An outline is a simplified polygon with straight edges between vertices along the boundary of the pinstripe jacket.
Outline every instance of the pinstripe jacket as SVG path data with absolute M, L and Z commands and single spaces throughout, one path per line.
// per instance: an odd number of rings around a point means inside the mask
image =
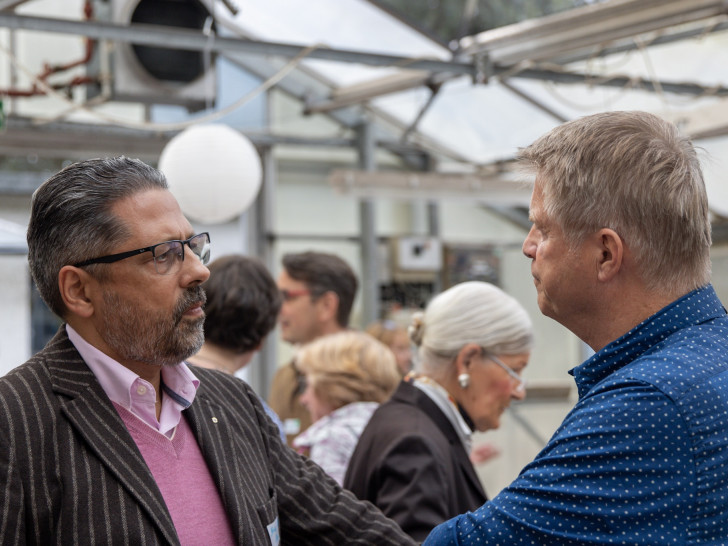
M 162 496 L 137 447 L 107 396 L 68 338 L 64 326 L 48 345 L 26 363 L 0 378 L 0 544 L 179 544 L 175 528 Z M 239 545 L 270 545 L 267 525 L 279 518 L 281 544 L 359 544 L 374 545 L 414 543 L 370 504 L 360 502 L 336 485 L 318 466 L 300 457 L 281 442 L 274 424 L 267 418 L 255 394 L 243 381 L 215 371 L 194 368 L 201 383 L 193 404 L 184 412 L 218 488 Z

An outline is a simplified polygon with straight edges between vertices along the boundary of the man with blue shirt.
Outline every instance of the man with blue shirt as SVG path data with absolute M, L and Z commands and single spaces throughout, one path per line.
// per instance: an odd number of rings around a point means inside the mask
M 435 528 L 424 545 L 525 544 L 552 545 L 625 544 L 728 544 L 728 318 L 710 283 L 710 226 L 707 196 L 696 151 L 674 126 L 650 114 L 639 112 L 610 112 L 590 116 L 559 126 L 522 151 L 519 158 L 536 173 L 530 211 L 533 225 L 522 247 L 529 259 L 541 311 L 570 329 L 597 353 L 571 371 L 578 388 L 579 400 L 541 453 L 499 495 L 474 512 L 458 516 Z

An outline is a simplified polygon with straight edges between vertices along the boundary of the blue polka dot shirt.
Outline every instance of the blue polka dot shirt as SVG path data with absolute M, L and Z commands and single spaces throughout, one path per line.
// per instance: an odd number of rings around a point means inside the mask
M 579 400 L 546 446 L 509 487 L 475 511 L 454 518 L 436 527 L 424 543 L 428 546 L 500 544 L 504 545 L 679 544 L 728 544 L 728 317 L 710 284 L 675 301 L 571 371 L 578 388 Z

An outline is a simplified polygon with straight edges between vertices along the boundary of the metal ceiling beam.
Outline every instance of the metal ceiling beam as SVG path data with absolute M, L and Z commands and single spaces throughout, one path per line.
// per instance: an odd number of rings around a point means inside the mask
M 199 31 L 165 26 L 141 24 L 125 25 L 96 21 L 71 20 L 17 15 L 10 13 L 0 13 L 0 26 L 13 29 L 78 35 L 96 39 L 105 39 L 163 48 L 228 53 L 236 52 L 251 55 L 268 56 L 272 55 L 293 58 L 305 52 L 310 46 L 296 45 L 217 36 L 212 39 Z M 476 69 L 472 63 L 415 58 L 336 49 L 322 45 L 306 53 L 306 58 L 360 64 L 383 67 L 405 67 L 409 69 L 460 74 L 475 75 Z
M 704 140 L 721 137 L 728 136 L 728 124 L 724 124 L 722 125 L 713 127 L 713 128 L 697 131 L 690 136 L 695 140 Z
M 588 50 L 571 54 L 561 55 L 553 59 L 552 62 L 563 65 L 617 54 L 625 53 L 639 49 L 643 47 L 653 47 L 705 36 L 712 33 L 721 32 L 728 30 L 728 21 L 716 21 L 708 24 L 704 24 L 688 30 L 683 30 L 676 32 L 656 35 L 651 38 L 646 37 L 641 45 L 630 37 L 626 43 L 605 46 L 601 44 L 590 47 Z
M 367 101 L 372 98 L 415 88 L 428 84 L 434 77 L 427 71 L 412 71 L 408 70 L 349 86 L 339 87 L 331 91 L 329 99 L 317 101 L 309 101 L 306 105 L 306 112 L 310 114 L 327 112 Z
M 541 80 L 564 84 L 585 84 L 593 86 L 640 89 L 651 92 L 660 91 L 682 95 L 697 96 L 712 96 L 721 97 L 728 96 L 728 88 L 723 86 L 706 86 L 695 83 L 670 82 L 618 75 L 605 76 L 561 70 L 530 68 L 515 71 L 511 68 L 493 67 L 491 76 L 497 77 L 504 76 L 500 83 L 515 93 L 560 121 L 565 121 L 565 118 L 509 84 L 507 80 L 517 78 Z M 386 85 L 379 86 L 371 85 L 367 94 L 360 92 L 355 96 L 345 95 L 341 98 L 334 96 L 327 100 L 307 101 L 306 112 L 310 113 L 331 112 L 338 109 L 350 106 L 358 101 L 367 101 L 386 94 L 406 90 L 405 85 L 395 89 Z M 425 84 L 426 80 L 416 75 L 410 81 L 412 88 Z
M 276 83 L 276 88 L 304 104 L 310 101 L 321 101 L 320 97 L 326 97 L 331 91 L 331 85 L 323 81 L 320 76 L 313 75 L 306 68 L 299 65 L 294 73 Z M 440 150 L 443 154 L 462 160 L 461 156 L 454 151 L 442 149 L 442 145 L 431 142 L 423 135 L 419 135 L 422 146 L 406 146 L 400 148 L 397 144 L 398 136 L 379 126 L 381 147 L 399 156 L 412 168 L 419 170 L 426 168 L 429 152 L 424 151 L 423 146 Z M 266 80 L 273 76 L 285 65 L 284 61 L 274 58 L 265 59 L 237 53 L 224 54 L 228 60 L 244 70 L 262 80 Z M 360 104 L 324 112 L 325 115 L 344 127 L 353 130 L 361 123 L 363 108 Z M 406 130 L 399 122 L 374 107 L 365 107 L 374 115 L 393 127 L 400 127 L 402 131 Z
M 409 137 L 417 128 L 427 112 L 433 105 L 442 87 L 441 85 L 430 86 L 430 95 L 424 105 L 420 109 L 414 120 L 403 134 L 400 139 L 403 142 L 407 142 Z
M 70 20 L 22 16 L 9 13 L 0 13 L 0 27 L 86 36 L 97 39 L 107 39 L 161 47 L 197 50 L 212 50 L 240 60 L 240 55 L 264 57 L 269 55 L 291 58 L 302 53 L 309 46 L 293 45 L 257 41 L 240 38 L 217 37 L 213 40 L 197 31 L 154 25 L 133 24 L 129 26 L 103 22 Z M 529 69 L 513 72 L 511 67 L 491 65 L 486 74 L 478 74 L 477 63 L 414 59 L 405 57 L 322 48 L 309 51 L 308 57 L 325 60 L 366 64 L 372 66 L 395 66 L 437 74 L 439 81 L 465 74 L 478 79 L 482 76 L 503 76 L 548 80 L 563 83 L 585 83 L 615 87 L 635 84 L 646 90 L 653 91 L 658 88 L 668 92 L 693 95 L 700 95 L 712 92 L 711 88 L 695 84 L 641 81 L 619 76 L 603 79 L 588 75 L 540 69 Z M 339 105 L 334 97 L 330 104 L 321 99 L 308 102 L 310 111 L 328 111 L 350 105 L 351 101 L 346 99 Z M 359 95 L 360 99 L 386 93 L 393 88 L 385 86 L 367 95 Z M 415 86 L 420 82 L 422 74 L 415 73 L 411 83 Z M 719 88 L 716 92 L 721 96 L 726 88 Z M 404 89 L 400 83 L 398 90 Z
M 76 21 L 22 16 L 0 13 L 0 27 L 85 36 L 97 39 L 105 39 L 171 48 L 180 47 L 184 49 L 216 51 L 240 67 L 264 80 L 276 74 L 289 60 L 309 47 L 256 41 L 240 38 L 216 37 L 214 41 L 196 31 L 161 26 L 136 24 L 129 26 L 93 21 Z M 307 57 L 346 62 L 358 62 L 375 66 L 406 66 L 427 71 L 455 73 L 472 75 L 475 68 L 470 64 L 458 62 L 434 61 L 322 48 L 311 51 Z M 321 77 L 310 73 L 304 66 L 298 65 L 295 78 L 289 76 L 278 82 L 276 87 L 305 103 L 313 97 L 323 98 L 331 94 L 332 84 L 323 82 Z M 425 151 L 411 146 L 407 152 L 395 143 L 392 147 L 411 167 L 420 168 L 427 162 Z M 337 122 L 348 128 L 355 128 L 361 121 L 361 110 L 358 106 L 349 110 L 327 113 Z M 398 122 L 380 112 L 373 110 L 375 114 L 395 126 Z M 445 154 L 457 159 L 462 159 L 455 151 L 441 150 Z M 395 135 L 382 140 L 394 142 L 398 139 Z
M 80 35 L 98 39 L 110 39 L 173 48 L 215 50 L 250 72 L 267 79 L 287 62 L 282 59 L 296 55 L 307 49 L 303 46 L 261 42 L 240 38 L 216 37 L 212 44 L 209 38 L 194 30 L 137 24 L 129 26 L 93 21 L 79 21 L 21 16 L 10 13 L 0 13 L 0 27 Z M 299 64 L 295 79 L 290 77 L 279 82 L 277 86 L 308 105 L 310 111 L 325 111 L 336 121 L 349 128 L 355 127 L 361 121 L 361 108 L 342 108 L 352 103 L 352 96 L 357 93 L 357 101 L 406 88 L 392 80 L 375 82 L 368 91 L 361 89 L 332 90 L 332 86 L 313 74 L 306 75 L 306 68 Z M 651 91 L 660 90 L 680 94 L 725 96 L 728 92 L 725 87 L 711 88 L 691 83 L 654 82 L 619 76 L 608 78 L 599 78 L 589 75 L 533 68 L 511 73 L 511 67 L 491 66 L 484 68 L 493 72 L 487 76 L 503 76 L 545 80 L 563 83 L 598 85 L 616 87 L 632 86 Z M 346 62 L 359 62 L 375 66 L 406 66 L 411 69 L 421 65 L 423 70 L 408 72 L 409 84 L 414 87 L 421 85 L 426 74 L 440 82 L 461 74 L 473 76 L 476 63 L 418 60 L 401 57 L 320 48 L 311 51 L 309 57 Z M 404 158 L 412 166 L 422 165 L 425 152 L 410 147 Z M 441 150 L 445 154 L 457 159 L 457 151 Z M 369 108 L 378 115 L 387 116 L 373 108 Z M 326 101 L 326 96 L 334 96 L 334 100 Z M 397 140 L 393 135 L 389 142 Z M 428 140 L 418 137 L 420 142 Z
M 725 122 L 728 118 L 728 100 L 724 100 L 689 112 L 669 111 L 659 113 L 662 117 L 675 123 L 681 130 L 685 134 L 689 135 L 694 140 L 709 139 L 728 135 L 728 123 Z
M 371 171 L 346 169 L 334 169 L 329 176 L 329 183 L 340 192 L 361 197 L 384 197 L 410 199 L 415 198 L 431 200 L 439 197 L 473 199 L 484 199 L 490 204 L 528 206 L 533 186 L 527 182 L 509 180 L 513 177 L 507 171 L 490 174 L 468 174 L 431 172 Z M 503 169 L 508 169 L 509 165 L 504 165 Z
M 510 65 L 498 65 L 490 63 L 481 75 L 485 77 L 502 77 L 501 83 L 512 91 L 541 109 L 546 109 L 543 105 L 535 103 L 521 91 L 513 88 L 506 81 L 511 78 L 536 79 L 564 83 L 588 83 L 595 86 L 620 87 L 626 83 L 649 91 L 659 89 L 677 94 L 698 95 L 710 94 L 716 91 L 719 95 L 723 93 L 723 89 L 693 84 L 643 80 L 617 75 L 608 78 L 566 70 L 562 71 L 534 68 L 517 71 Z M 392 93 L 399 92 L 435 82 L 442 84 L 458 75 L 450 74 L 429 74 L 423 71 L 406 71 L 350 86 L 334 89 L 326 99 L 308 100 L 306 104 L 306 113 L 330 112 Z M 647 46 L 660 45 L 704 35 L 710 33 L 728 30 L 728 22 L 720 22 L 696 29 L 688 30 L 660 36 L 647 41 Z M 558 58 L 552 64 L 561 65 L 633 50 L 641 47 L 633 40 L 628 44 L 610 47 L 601 47 L 596 51 L 578 53 Z M 552 111 L 546 111 L 555 118 L 565 122 L 564 117 Z
M 132 155 L 156 161 L 164 147 L 177 131 L 160 133 L 155 131 L 136 130 L 109 125 L 89 124 L 69 122 L 59 122 L 37 125 L 28 119 L 11 116 L 7 119 L 5 130 L 0 133 L 0 155 L 13 155 L 33 153 L 39 148 L 49 148 L 49 157 L 75 156 L 80 153 L 85 156 L 94 153 L 107 153 Z M 288 135 L 277 135 L 251 132 L 245 134 L 256 147 L 280 145 L 319 147 L 350 148 L 356 144 L 353 138 L 329 138 L 303 137 Z
M 568 118 L 560 114 L 535 98 L 514 86 L 506 79 L 504 79 L 499 83 L 504 87 L 519 97 L 552 117 L 561 123 L 568 121 Z
M 512 74 L 511 77 L 519 76 L 534 79 L 541 79 L 566 84 L 584 84 L 596 86 L 641 89 L 652 92 L 660 91 L 682 95 L 728 97 L 728 88 L 723 86 L 715 86 L 711 87 L 689 82 L 684 83 L 674 82 L 655 81 L 648 79 L 617 75 L 611 76 L 604 76 L 574 73 L 573 72 L 542 69 L 526 69 L 516 74 Z
M 164 147 L 178 131 L 160 132 L 131 129 L 109 125 L 90 124 L 70 122 L 55 122 L 44 124 L 34 124 L 31 119 L 14 116 L 9 116 L 4 129 L 0 134 L 0 156 L 21 156 L 32 154 L 44 157 L 70 159 L 85 159 L 89 157 L 122 154 L 143 159 L 149 162 L 156 162 Z M 246 132 L 245 134 L 255 146 L 262 148 L 279 145 L 338 148 L 352 148 L 356 146 L 355 138 L 337 137 L 317 137 Z M 423 154 L 419 147 L 392 140 L 376 139 L 376 145 L 397 154 Z M 5 188 L 0 180 L 0 192 Z
M 461 53 L 468 54 L 486 53 L 493 63 L 511 65 L 527 60 L 544 60 L 579 49 L 662 29 L 727 14 L 725 0 L 612 0 L 608 2 L 587 5 L 563 12 L 486 31 L 474 36 L 464 38 L 460 41 Z
M 29 0 L 0 0 L 0 11 L 8 11 L 12 10 L 16 7 L 28 1 Z
M 91 157 L 121 154 L 142 159 L 148 162 L 156 162 L 164 146 L 172 136 L 149 131 L 132 130 L 108 125 L 59 122 L 37 125 L 28 119 L 9 116 L 6 120 L 4 131 L 0 132 L 0 156 L 23 156 L 31 154 L 46 158 L 58 158 L 78 160 Z

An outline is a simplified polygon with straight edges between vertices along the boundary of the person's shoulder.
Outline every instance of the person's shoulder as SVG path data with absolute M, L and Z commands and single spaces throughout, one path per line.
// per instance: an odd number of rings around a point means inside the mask
M 48 363 L 53 360 L 49 356 L 47 346 L 46 348 L 33 355 L 30 359 L 16 367 L 8 371 L 4 376 L 0 377 L 0 386 L 8 386 L 22 383 L 41 381 L 50 376 Z
M 200 386 L 207 384 L 208 386 L 213 385 L 227 389 L 231 389 L 246 393 L 253 393 L 252 387 L 244 380 L 233 375 L 217 370 L 199 367 L 188 364 L 188 366 L 192 372 L 200 381 Z
M 373 413 L 381 405 L 377 402 L 369 401 L 360 401 L 347 404 L 333 411 L 329 416 L 331 420 L 347 427 L 351 423 L 358 423 L 363 420 L 368 421 Z
M 0 384 L 9 384 L 17 382 L 52 381 L 71 380 L 74 376 L 78 378 L 81 374 L 88 374 L 92 373 L 83 361 L 75 347 L 67 336 L 64 326 L 61 326 L 58 331 L 45 347 L 33 355 L 25 362 L 7 372 L 4 376 L 0 377 Z
M 234 407 L 241 403 L 245 405 L 246 410 L 260 402 L 260 399 L 250 385 L 242 379 L 230 374 L 216 370 L 190 366 L 190 369 L 200 382 L 197 392 L 197 395 L 219 404 L 229 407 Z
M 412 412 L 405 415 L 381 415 L 379 420 L 371 419 L 364 429 L 359 439 L 356 450 L 362 453 L 377 454 L 373 459 L 380 461 L 396 460 L 401 461 L 401 457 L 421 456 L 434 459 L 442 462 L 449 460 L 452 456 L 452 447 L 450 441 L 436 425 L 423 413 Z
M 658 360 L 671 363 L 671 367 L 663 367 L 662 373 L 668 374 L 672 372 L 683 373 L 679 368 L 685 367 L 695 372 L 695 365 L 699 364 L 700 368 L 715 368 L 725 369 L 728 365 L 728 317 L 719 317 L 698 324 L 679 329 L 655 345 L 652 350 L 637 359 L 644 362 Z
M 293 380 L 296 376 L 296 372 L 293 360 L 279 367 L 274 374 L 273 381 L 288 381 Z
M 693 390 L 707 384 L 719 375 L 728 373 L 728 331 L 722 332 L 700 326 L 685 329 L 671 336 L 652 351 L 636 359 L 625 375 L 646 381 L 676 400 Z
M 41 357 L 36 355 L 29 360 L 0 377 L 0 398 L 2 402 L 0 414 L 0 420 L 12 427 L 12 422 L 20 416 L 26 421 L 28 415 L 38 415 L 38 411 L 50 404 L 52 405 L 55 398 L 53 394 L 54 389 L 53 382 L 48 369 Z
M 373 436 L 377 441 L 384 442 L 400 441 L 405 436 L 411 440 L 416 437 L 439 438 L 443 435 L 428 413 L 418 405 L 397 399 L 390 399 L 378 407 L 374 412 L 364 430 L 362 436 L 367 435 Z
M 263 401 L 249 384 L 241 378 L 216 370 L 190 366 L 190 369 L 200 382 L 195 399 L 195 405 L 198 398 L 214 405 L 224 408 L 238 419 L 246 420 L 252 417 L 256 422 L 265 422 L 266 416 Z

